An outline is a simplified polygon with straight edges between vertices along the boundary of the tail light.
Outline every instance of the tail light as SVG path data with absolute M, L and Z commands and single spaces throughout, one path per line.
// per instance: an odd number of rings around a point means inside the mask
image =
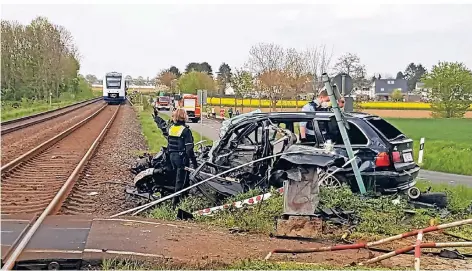
M 393 162 L 395 163 L 397 162 L 401 162 L 400 153 L 401 152 L 393 152 L 392 154 Z
M 390 166 L 390 158 L 387 152 L 382 152 L 377 155 L 375 163 L 376 167 L 386 167 Z

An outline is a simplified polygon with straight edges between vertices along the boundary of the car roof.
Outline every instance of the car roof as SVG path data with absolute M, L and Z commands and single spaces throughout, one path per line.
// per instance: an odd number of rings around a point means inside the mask
M 334 112 L 309 112 L 296 111 L 292 112 L 279 112 L 261 113 L 257 113 L 247 118 L 251 118 L 256 117 L 256 118 L 263 117 L 268 117 L 272 119 L 281 119 L 288 118 L 286 119 L 300 118 L 304 119 L 317 118 L 328 118 L 334 116 Z M 346 118 L 349 119 L 361 118 L 362 119 L 368 118 L 377 117 L 377 116 L 371 114 L 360 112 L 351 112 L 349 113 L 345 113 Z

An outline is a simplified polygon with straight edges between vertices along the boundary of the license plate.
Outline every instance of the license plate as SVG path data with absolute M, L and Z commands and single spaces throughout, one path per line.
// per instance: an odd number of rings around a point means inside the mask
M 413 160 L 413 158 L 412 153 L 408 152 L 410 153 L 403 153 L 403 158 L 404 162 L 412 162 Z

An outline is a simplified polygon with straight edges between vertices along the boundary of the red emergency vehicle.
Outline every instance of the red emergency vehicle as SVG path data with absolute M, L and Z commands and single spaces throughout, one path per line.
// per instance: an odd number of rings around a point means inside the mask
M 201 118 L 201 107 L 198 100 L 198 96 L 197 95 L 189 94 L 183 94 L 178 102 L 178 106 L 182 108 L 186 111 L 188 116 L 191 121 L 195 123 L 199 121 Z

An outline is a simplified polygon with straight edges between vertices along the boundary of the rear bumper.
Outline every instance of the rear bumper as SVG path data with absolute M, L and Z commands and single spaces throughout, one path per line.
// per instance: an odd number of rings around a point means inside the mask
M 364 172 L 361 173 L 364 183 L 370 183 L 375 184 L 376 190 L 383 193 L 394 193 L 406 190 L 416 185 L 416 179 L 418 175 L 420 170 L 420 166 L 415 166 L 414 168 L 406 170 L 402 172 L 388 171 Z M 354 174 L 350 174 L 347 176 L 354 178 Z

